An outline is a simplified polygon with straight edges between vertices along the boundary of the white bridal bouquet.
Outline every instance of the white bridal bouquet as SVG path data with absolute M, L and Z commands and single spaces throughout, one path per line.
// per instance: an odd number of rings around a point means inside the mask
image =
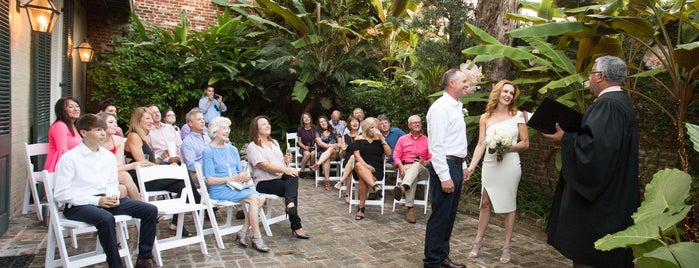
M 509 135 L 500 133 L 499 134 L 496 129 L 492 135 L 486 136 L 485 143 L 488 149 L 488 153 L 492 154 L 497 153 L 497 161 L 499 162 L 503 160 L 503 155 L 509 147 L 513 145 L 513 137 Z

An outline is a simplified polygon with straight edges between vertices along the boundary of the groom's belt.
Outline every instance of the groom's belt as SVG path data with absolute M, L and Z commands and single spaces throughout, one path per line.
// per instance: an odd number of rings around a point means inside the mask
M 460 157 L 448 155 L 446 157 L 447 161 L 448 160 L 456 162 L 461 164 L 461 163 L 465 162 L 465 157 Z

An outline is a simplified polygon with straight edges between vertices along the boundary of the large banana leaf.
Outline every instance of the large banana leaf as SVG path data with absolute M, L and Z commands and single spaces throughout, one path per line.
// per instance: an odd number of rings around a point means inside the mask
M 609 234 L 595 242 L 595 248 L 602 250 L 609 250 L 621 247 L 627 247 L 631 245 L 644 243 L 650 240 L 655 240 L 660 239 L 660 235 L 659 230 L 664 231 L 681 221 L 686 215 L 690 211 L 691 207 L 685 204 L 685 200 L 688 196 L 691 182 L 691 177 L 686 173 L 676 169 L 665 169 L 655 173 L 650 183 L 646 185 L 645 198 L 637 212 L 632 215 L 635 224 L 626 229 L 613 234 Z
M 497 44 L 502 45 L 502 43 L 497 39 L 491 35 L 476 26 L 471 24 L 467 22 L 464 23 L 464 28 L 467 32 L 470 35 L 474 38 L 481 44 L 485 45 L 490 44 Z
M 673 52 L 676 63 L 687 70 L 691 70 L 699 66 L 699 41 L 691 43 L 679 45 L 677 47 Z M 697 74 L 695 73 L 693 78 L 697 79 Z
M 522 14 L 513 13 L 509 13 L 505 15 L 507 19 L 509 19 L 523 22 L 527 23 L 538 24 L 542 24 L 547 22 L 548 21 L 544 19 L 539 17 L 526 15 Z
M 699 152 L 699 125 L 697 125 L 689 123 L 685 123 L 686 129 L 687 127 L 687 132 L 690 138 L 690 141 L 692 141 L 694 150 L 698 152 Z
M 310 30 L 308 26 L 298 15 L 287 8 L 282 6 L 275 2 L 270 0 L 254 0 L 273 12 L 283 17 L 286 22 L 292 25 L 293 28 L 297 30 L 300 35 L 304 35 L 308 34 Z
M 621 16 L 590 15 L 588 17 L 600 20 L 605 22 L 612 29 L 624 32 L 641 40 L 651 39 L 655 36 L 656 32 L 654 27 L 647 21 L 639 17 Z
M 504 57 L 515 61 L 530 60 L 534 59 L 541 60 L 543 63 L 544 60 L 531 53 L 524 49 L 520 48 L 494 44 L 492 45 L 482 45 L 476 46 L 462 50 L 462 53 L 468 55 L 488 55 L 493 56 Z
M 533 37 L 543 37 L 563 35 L 578 33 L 582 33 L 591 29 L 582 22 L 553 22 L 555 23 L 550 23 L 535 25 L 528 27 L 520 28 L 509 31 L 507 34 L 514 38 Z
M 583 73 L 574 73 L 576 74 L 569 75 L 560 79 L 550 82 L 540 89 L 538 93 L 545 94 L 550 90 L 554 89 L 563 88 L 575 83 L 581 84 L 589 78 Z
M 636 223 L 657 217 L 658 213 L 663 212 L 675 213 L 683 209 L 686 205 L 685 200 L 689 195 L 688 191 L 691 181 L 691 177 L 687 174 L 681 171 L 674 169 L 665 169 L 655 173 L 651 182 L 646 185 L 645 196 L 644 200 L 636 213 L 631 216 Z M 671 224 L 677 223 L 673 221 Z
M 563 71 L 568 74 L 576 73 L 576 70 L 570 59 L 567 57 L 563 51 L 557 50 L 539 38 L 533 37 L 524 37 L 523 40 L 540 51 L 538 52 L 550 59 L 555 67 Z M 550 64 L 549 61 L 545 61 L 545 62 Z
M 537 16 L 541 18 L 543 18 L 550 21 L 553 18 L 554 14 L 554 5 L 553 0 L 542 0 L 539 5 L 539 7 L 537 11 Z
M 674 264 L 676 263 L 679 264 L 679 267 L 696 267 L 699 263 L 699 243 L 685 242 L 679 242 L 681 243 L 674 244 L 667 247 L 660 247 L 653 251 L 645 254 L 642 256 L 645 257 L 659 259 L 670 262 Z

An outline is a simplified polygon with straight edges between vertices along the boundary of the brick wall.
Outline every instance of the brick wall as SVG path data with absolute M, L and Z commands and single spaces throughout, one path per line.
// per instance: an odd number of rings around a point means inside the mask
M 189 0 L 185 1 L 177 0 L 136 0 L 134 6 L 136 15 L 140 18 L 161 27 L 167 28 L 171 28 L 180 24 L 180 19 L 181 15 L 186 13 L 188 17 L 190 30 L 201 31 L 207 29 L 209 24 L 216 24 L 216 12 L 222 12 L 226 9 L 213 3 L 209 0 Z

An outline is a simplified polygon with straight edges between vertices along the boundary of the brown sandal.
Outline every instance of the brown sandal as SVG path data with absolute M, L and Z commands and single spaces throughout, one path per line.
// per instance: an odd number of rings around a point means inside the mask
M 327 180 L 325 182 L 325 190 L 328 191 L 332 191 L 332 187 L 330 186 L 330 182 L 331 181 Z

